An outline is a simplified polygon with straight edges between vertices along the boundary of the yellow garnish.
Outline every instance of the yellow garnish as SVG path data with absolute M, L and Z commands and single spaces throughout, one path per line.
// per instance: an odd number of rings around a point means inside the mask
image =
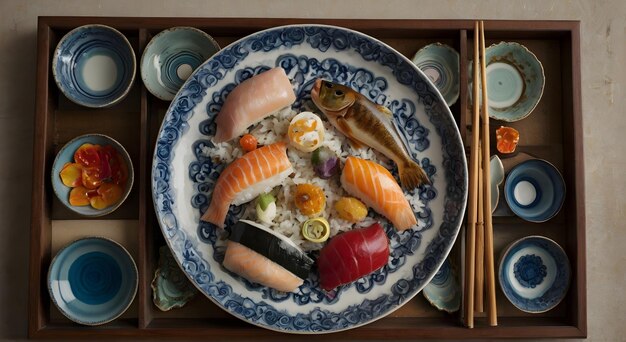
M 325 219 L 320 217 L 305 221 L 302 227 L 302 234 L 305 239 L 312 242 L 319 243 L 326 241 L 329 237 L 330 233 L 330 229 L 328 221 Z

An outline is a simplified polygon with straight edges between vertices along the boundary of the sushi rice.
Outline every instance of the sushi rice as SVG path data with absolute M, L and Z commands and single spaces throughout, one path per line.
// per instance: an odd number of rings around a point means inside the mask
M 356 227 L 366 227 L 377 221 L 384 222 L 388 221 L 382 216 L 370 209 L 368 217 L 356 224 L 340 219 L 334 208 L 334 203 L 344 196 L 351 196 L 342 189 L 338 175 L 334 176 L 329 179 L 322 179 L 317 176 L 311 162 L 311 154 L 299 151 L 289 144 L 287 154 L 296 173 L 286 179 L 283 184 L 274 188 L 272 192 L 276 198 L 277 214 L 270 228 L 290 238 L 294 243 L 305 251 L 320 250 L 325 243 L 313 243 L 303 238 L 300 231 L 303 223 L 311 217 L 301 214 L 294 204 L 293 195 L 296 185 L 306 183 L 314 184 L 322 188 L 326 196 L 326 207 L 318 216 L 326 218 L 330 225 L 330 238 L 341 232 L 350 230 Z M 374 161 L 391 170 L 392 163 L 388 158 L 370 148 L 365 147 L 358 149 L 352 148 L 347 138 L 325 119 L 323 115 L 318 114 L 322 118 L 326 132 L 323 145 L 331 150 L 339 157 L 342 167 L 348 156 L 354 156 Z M 289 108 L 285 108 L 259 122 L 247 131 L 257 138 L 259 145 L 267 145 L 281 141 L 288 142 L 287 133 L 291 119 L 299 113 Z M 213 148 L 205 147 L 203 151 L 204 155 L 220 162 L 228 164 L 244 154 L 237 138 L 230 141 L 217 144 Z M 242 218 L 258 222 L 255 209 L 256 200 L 252 200 L 247 206 Z M 405 191 L 405 195 L 414 212 L 421 212 L 423 205 L 417 196 L 411 195 Z M 422 223 L 418 220 L 417 227 Z

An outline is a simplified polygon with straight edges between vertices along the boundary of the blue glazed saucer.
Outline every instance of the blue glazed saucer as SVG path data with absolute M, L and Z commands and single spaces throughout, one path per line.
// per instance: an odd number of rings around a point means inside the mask
M 461 289 L 455 273 L 450 264 L 449 259 L 446 259 L 429 284 L 424 287 L 423 292 L 424 297 L 435 307 L 440 310 L 452 313 L 459 310 L 461 301 Z
M 111 321 L 118 317 L 127 310 L 136 295 L 138 284 L 138 270 L 130 254 L 119 244 L 109 239 L 98 237 L 82 238 L 71 243 L 59 251 L 52 261 L 48 273 L 48 290 L 53 302 L 63 315 L 75 322 L 86 325 L 100 325 Z
M 448 106 L 452 106 L 457 100 L 459 96 L 460 74 L 460 67 L 459 62 L 460 58 L 458 52 L 448 45 L 440 43 L 434 43 L 426 46 L 419 50 L 414 56 L 412 60 L 415 65 L 430 79 L 443 96 Z
M 546 161 L 539 159 L 531 159 L 515 166 L 509 173 L 505 181 L 504 192 L 506 201 L 512 211 L 518 216 L 528 221 L 539 223 L 544 222 L 554 217 L 560 210 L 564 202 L 566 190 L 563 178 L 558 170 L 551 164 Z
M 553 240 L 540 236 L 529 236 L 513 242 L 503 253 L 500 261 L 499 272 L 499 279 L 501 288 L 508 300 L 520 310 L 530 313 L 540 313 L 548 311 L 557 306 L 565 296 L 569 287 L 571 272 L 568 258 L 563 249 Z
M 163 31 L 153 37 L 146 47 L 141 59 L 141 77 L 146 87 L 154 96 L 166 101 L 171 101 L 183 84 L 195 69 L 220 49 L 218 43 L 206 33 L 193 27 L 174 27 Z
M 58 87 L 68 99 L 80 105 L 94 108 L 109 107 L 121 101 L 128 93 L 134 81 L 136 70 L 135 54 L 131 45 L 126 37 L 114 28 L 103 25 L 85 25 L 72 30 L 63 37 L 58 44 L 53 56 L 52 67 L 53 75 Z

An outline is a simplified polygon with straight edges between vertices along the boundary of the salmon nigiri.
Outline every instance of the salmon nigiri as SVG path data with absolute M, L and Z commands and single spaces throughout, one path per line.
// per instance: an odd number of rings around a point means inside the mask
M 201 219 L 223 228 L 225 219 L 231 204 L 238 205 L 248 202 L 257 197 L 261 193 L 268 192 L 275 186 L 280 184 L 294 171 L 286 153 L 286 143 L 280 142 L 259 148 L 247 153 L 230 164 L 221 172 L 215 185 L 210 205 Z
M 284 70 L 280 67 L 276 67 L 247 79 L 233 89 L 226 99 L 215 120 L 217 125 L 216 133 L 213 139 L 215 143 L 225 142 L 242 135 L 248 127 L 283 108 L 291 105 L 296 99 L 291 83 Z
M 415 215 L 401 188 L 388 170 L 382 166 L 374 162 L 355 157 L 348 157 L 341 175 L 341 183 L 343 188 L 352 195 L 360 199 L 367 205 L 391 221 L 394 226 L 399 230 L 405 230 L 411 227 L 417 223 Z

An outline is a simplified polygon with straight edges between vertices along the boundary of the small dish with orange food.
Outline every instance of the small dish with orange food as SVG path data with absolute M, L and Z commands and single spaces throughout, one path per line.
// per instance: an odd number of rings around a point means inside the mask
M 117 209 L 129 195 L 133 184 L 133 167 L 129 155 L 122 145 L 110 137 L 100 134 L 86 134 L 73 139 L 60 150 L 54 161 L 51 173 L 53 189 L 59 201 L 72 211 L 82 216 L 95 217 L 106 215 Z

